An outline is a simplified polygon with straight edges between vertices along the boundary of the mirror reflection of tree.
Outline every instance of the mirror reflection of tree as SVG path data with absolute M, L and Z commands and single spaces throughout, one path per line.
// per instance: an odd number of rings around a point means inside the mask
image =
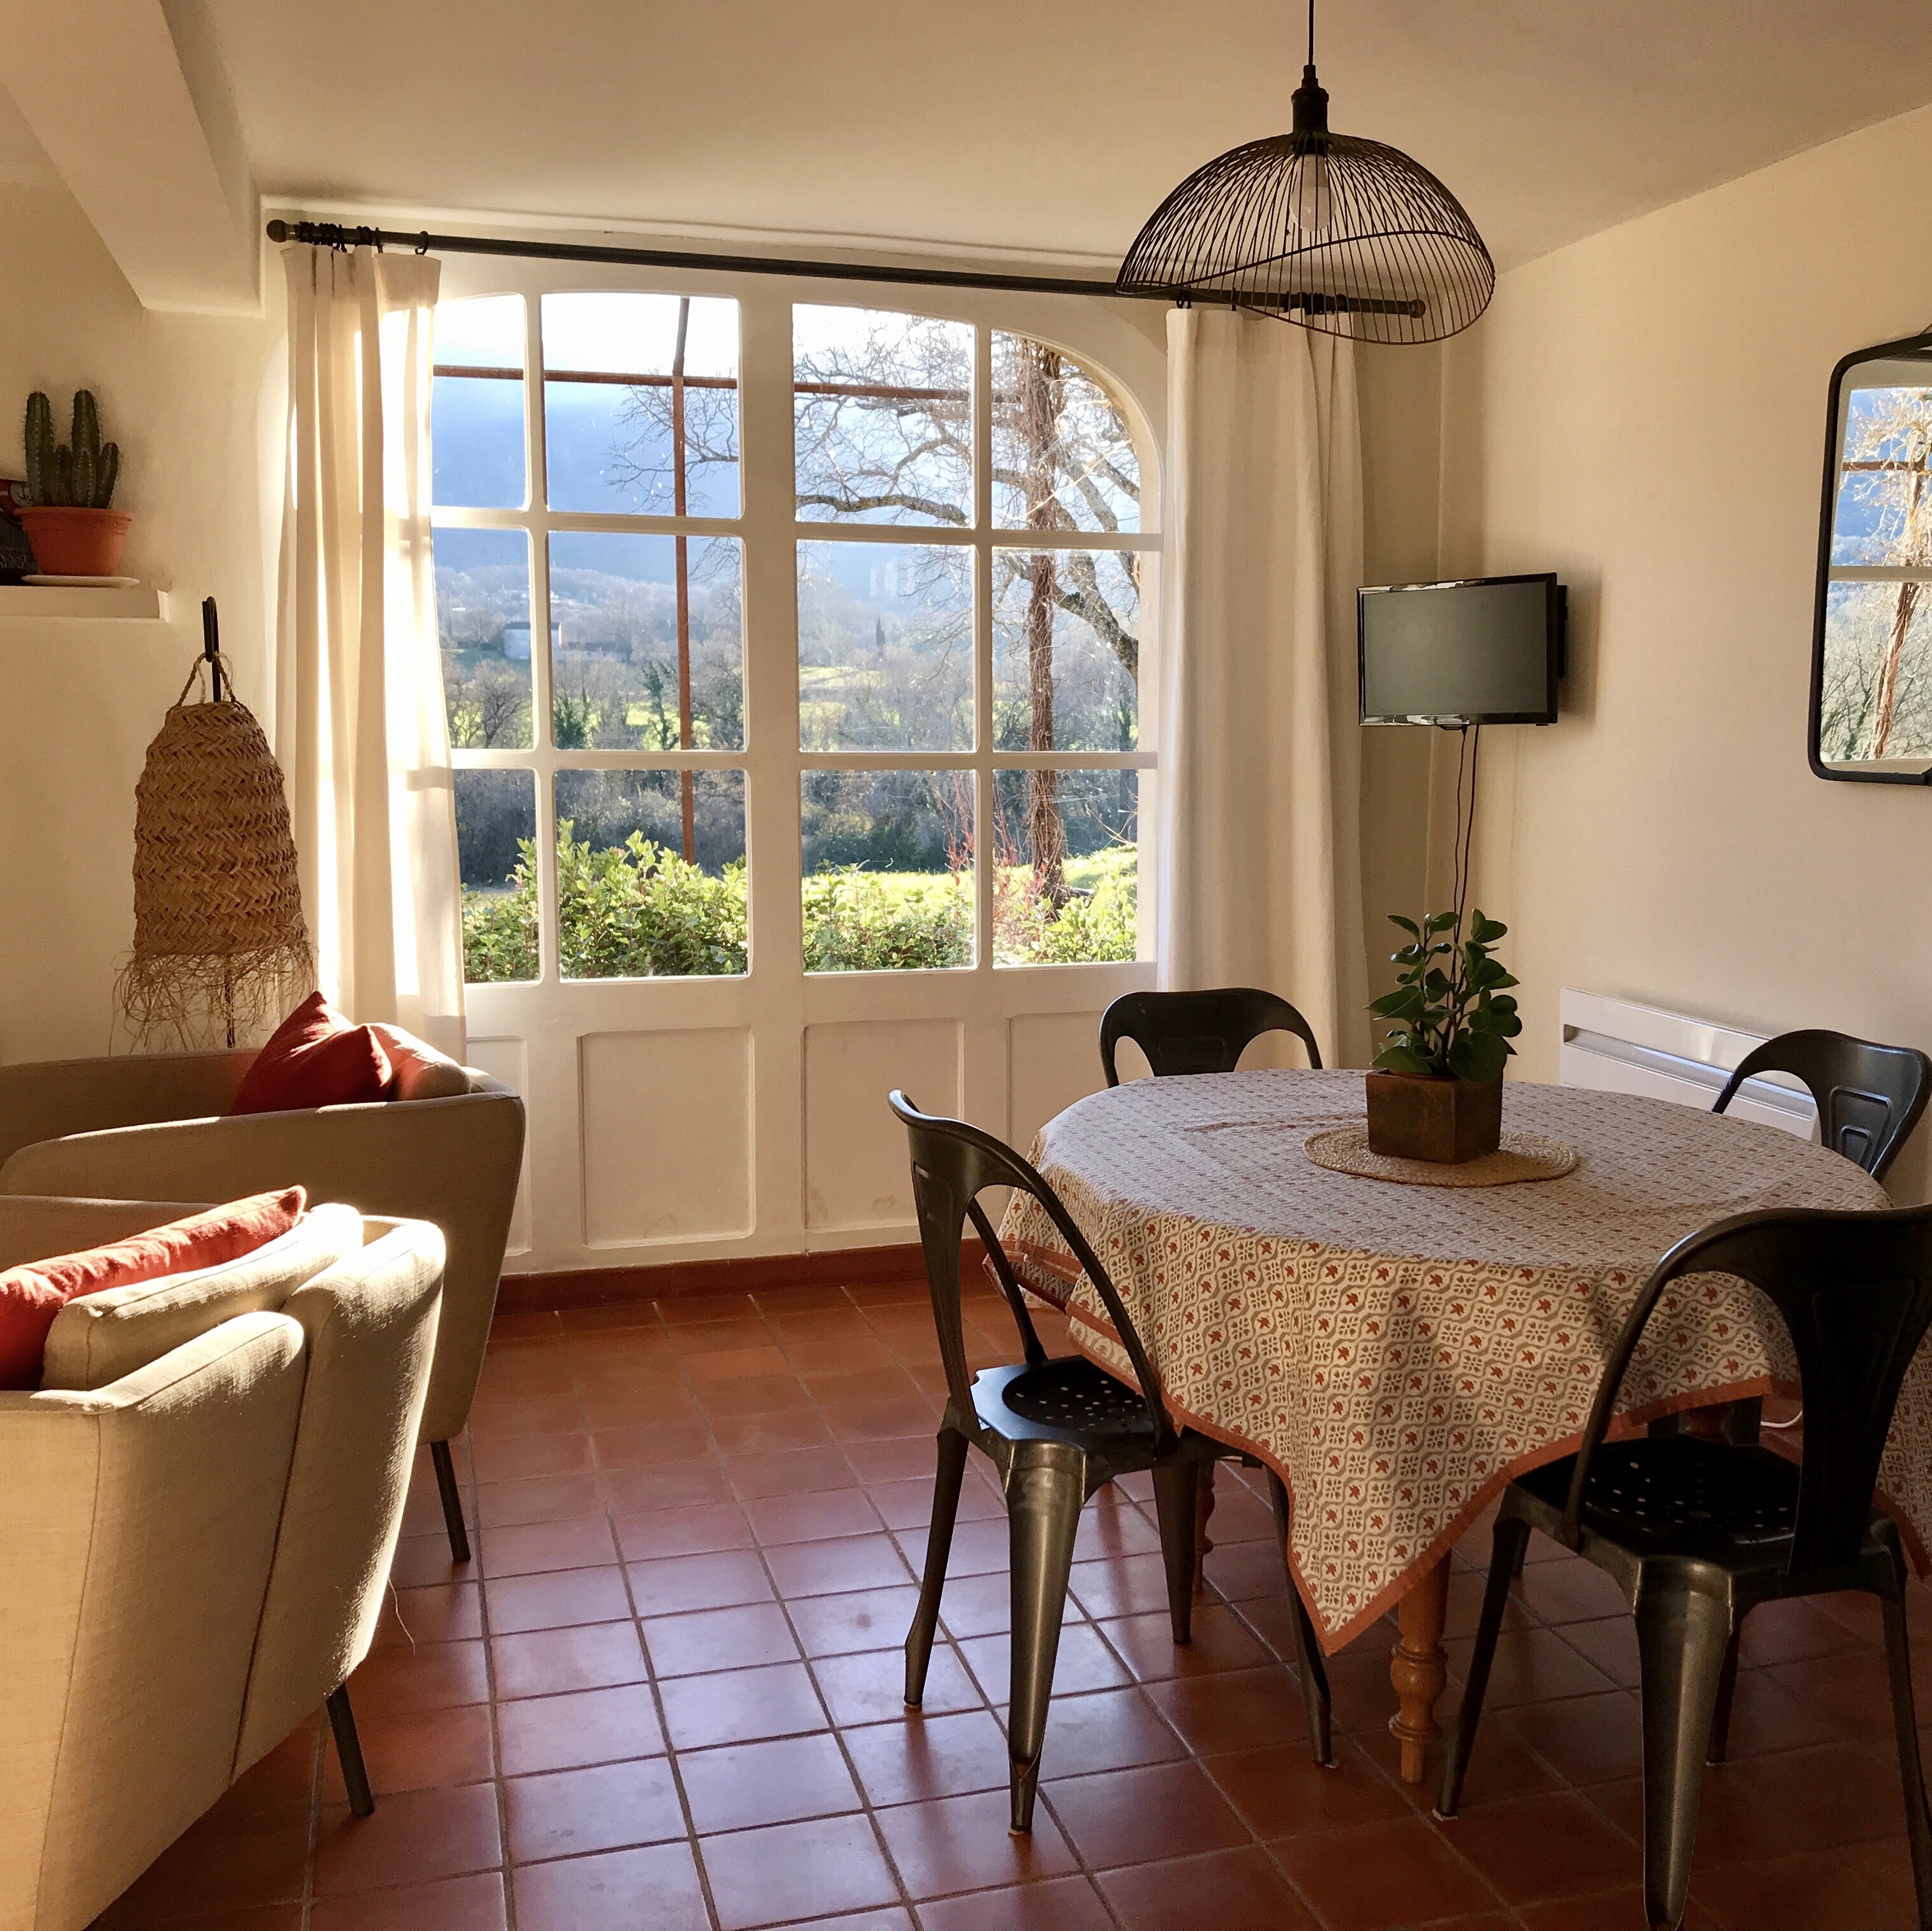
M 1835 582 L 1828 588 L 1826 669 L 1819 715 L 1820 747 L 1826 759 L 1858 761 L 1932 756 L 1932 664 L 1928 664 L 1927 623 L 1932 610 L 1925 583 L 1905 580 Z M 1926 487 L 1932 450 L 1932 390 L 1901 387 L 1855 390 L 1847 413 L 1832 563 L 1932 571 L 1932 493 Z

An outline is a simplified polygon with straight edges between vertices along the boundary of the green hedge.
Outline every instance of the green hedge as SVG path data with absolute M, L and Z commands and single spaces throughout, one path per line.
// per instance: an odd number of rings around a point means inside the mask
M 558 821 L 560 939 L 564 976 L 572 979 L 740 974 L 747 970 L 747 892 L 742 859 L 712 875 L 636 832 L 618 845 L 598 847 L 575 838 L 572 820 Z M 959 967 L 972 961 L 974 911 L 970 873 L 883 873 L 849 866 L 818 871 L 803 882 L 804 958 L 808 971 Z M 1130 847 L 1068 864 L 1068 880 L 1077 889 L 1056 913 L 1032 889 L 1032 874 L 1024 867 L 1002 868 L 995 886 L 994 956 L 1003 964 L 1130 960 L 1136 957 L 1136 854 Z M 508 887 L 495 892 L 465 891 L 463 918 L 466 976 L 472 984 L 533 979 L 538 973 L 536 861 L 533 843 L 523 840 Z

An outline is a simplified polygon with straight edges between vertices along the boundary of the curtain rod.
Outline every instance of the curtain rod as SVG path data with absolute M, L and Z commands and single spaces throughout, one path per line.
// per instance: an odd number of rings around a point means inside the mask
M 266 224 L 268 239 L 338 249 L 397 247 L 417 253 L 466 253 L 500 257 L 754 274 L 774 274 L 889 284 L 1166 301 L 1184 305 L 1206 298 L 1200 290 L 1144 287 L 1121 289 L 1113 281 L 1072 277 L 1008 274 L 872 263 L 509 240 L 498 238 L 403 231 L 276 218 Z M 1411 313 L 1415 304 L 1312 292 L 1284 292 L 1270 305 L 1314 313 Z M 1257 297 L 1248 293 L 1230 306 L 1258 306 Z

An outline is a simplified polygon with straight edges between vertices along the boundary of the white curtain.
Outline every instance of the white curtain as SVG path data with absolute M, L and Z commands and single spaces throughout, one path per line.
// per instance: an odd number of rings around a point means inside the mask
M 303 889 L 326 994 L 358 1022 L 394 1022 L 460 1059 L 466 1048 L 454 795 L 440 675 L 430 532 L 432 333 L 440 264 L 431 259 L 300 247 L 287 250 L 291 415 L 275 649 L 277 751 L 287 778 Z
M 1156 928 L 1160 983 L 1175 989 L 1248 984 L 1279 992 L 1308 1018 L 1330 1065 L 1366 1064 L 1370 1039 L 1361 898 L 1354 593 L 1360 581 L 1362 496 L 1354 344 L 1270 318 L 1194 307 L 1168 315 L 1168 452 L 1164 487 Z

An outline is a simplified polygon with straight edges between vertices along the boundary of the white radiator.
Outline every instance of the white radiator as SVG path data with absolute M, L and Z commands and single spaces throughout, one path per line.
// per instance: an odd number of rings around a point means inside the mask
M 1709 1109 L 1732 1070 L 1749 1051 L 1763 1042 L 1762 1036 L 1664 1010 L 1565 988 L 1560 993 L 1559 1083 L 1570 1086 L 1645 1095 Z M 1817 1131 L 1816 1105 L 1802 1083 L 1784 1074 L 1766 1074 L 1747 1081 L 1726 1110 L 1731 1114 L 1816 1139 Z

